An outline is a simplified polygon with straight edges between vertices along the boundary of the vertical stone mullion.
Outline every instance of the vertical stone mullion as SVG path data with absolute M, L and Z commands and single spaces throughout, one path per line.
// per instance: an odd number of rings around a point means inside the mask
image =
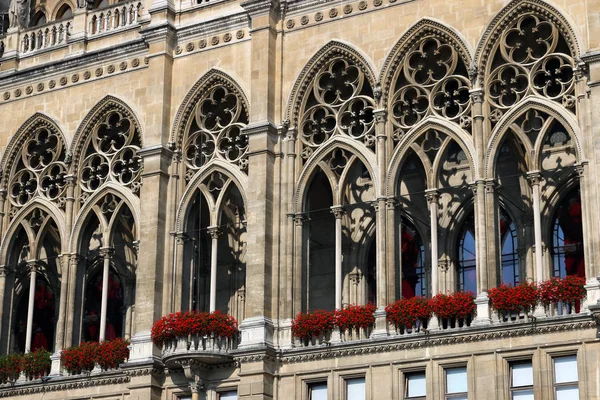
M 491 287 L 495 287 L 500 280 L 500 276 L 499 269 L 500 265 L 501 241 L 499 235 L 498 206 L 499 206 L 496 189 L 496 184 L 494 180 L 485 180 L 485 228 L 487 232 L 485 246 L 487 254 L 488 289 Z
M 293 318 L 294 303 L 289 301 L 294 299 L 293 279 L 295 246 L 294 231 L 294 194 L 295 172 L 296 155 L 295 148 L 296 142 L 294 132 L 288 132 L 286 140 L 286 149 L 284 169 L 285 187 L 282 202 L 286 207 L 285 215 L 286 214 L 284 235 L 280 243 L 283 247 L 284 255 L 283 269 L 281 275 L 281 283 L 285 288 L 285 298 L 281 299 L 283 305 L 281 315 L 282 318 Z
M 400 290 L 400 297 L 401 295 L 401 285 L 397 285 L 396 268 L 396 260 L 400 259 L 399 268 L 399 272 L 401 276 L 401 256 L 400 251 L 401 247 L 396 244 L 396 232 L 398 231 L 398 237 L 401 238 L 401 223 L 400 227 L 396 227 L 396 209 L 397 203 L 394 197 L 386 199 L 385 215 L 386 243 L 386 257 L 385 262 L 387 265 L 387 290 L 388 296 L 387 300 L 389 304 L 397 300 L 396 295 Z

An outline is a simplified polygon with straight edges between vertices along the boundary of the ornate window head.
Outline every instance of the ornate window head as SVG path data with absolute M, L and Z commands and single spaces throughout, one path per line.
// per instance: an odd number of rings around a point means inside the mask
M 106 112 L 98 121 L 92 130 L 83 159 L 79 169 L 79 183 L 85 198 L 107 182 L 113 182 L 129 188 L 135 193 L 139 192 L 141 181 L 141 174 L 143 167 L 142 160 L 138 153 L 141 146 L 140 134 L 138 128 L 133 120 L 123 112 L 118 110 Z
M 570 111 L 575 112 L 574 82 L 575 78 L 573 55 L 568 44 L 555 23 L 541 16 L 529 13 L 513 20 L 504 30 L 493 52 L 487 67 L 488 71 L 486 75 L 486 92 L 491 108 L 491 123 L 496 123 L 506 111 L 528 95 L 537 95 L 559 102 Z
M 26 204 L 36 196 L 40 196 L 63 205 L 66 186 L 67 167 L 64 161 L 65 155 L 63 139 L 50 124 L 40 121 L 31 130 L 17 145 L 21 145 L 20 150 L 15 150 L 15 157 L 12 161 L 13 166 L 8 181 L 8 195 L 13 208 L 9 215 L 14 215 L 19 208 Z
M 223 85 L 216 85 L 205 92 L 198 102 L 189 128 L 184 140 L 182 153 L 186 169 L 186 179 L 189 180 L 197 170 L 213 159 L 221 159 L 238 166 L 242 170 L 246 170 L 248 165 L 247 155 L 248 145 L 248 136 L 242 132 L 248 121 L 248 115 L 244 102 L 239 93 Z
M 327 62 L 316 75 L 311 84 L 311 88 L 303 106 L 303 112 L 299 125 L 299 134 L 302 150 L 301 154 L 304 160 L 308 159 L 315 149 L 335 135 L 342 134 L 361 141 L 372 150 L 375 142 L 374 125 L 375 120 L 374 116 L 375 102 L 373 98 L 373 91 L 361 68 L 346 59 L 337 57 Z
M 455 47 L 435 35 L 429 35 L 420 40 L 412 46 L 408 52 L 392 86 L 393 94 L 390 98 L 390 111 L 391 121 L 394 127 L 394 138 L 397 142 L 401 136 L 422 120 L 429 115 L 435 115 L 459 123 L 465 130 L 471 127 L 470 108 L 471 102 L 469 92 L 471 85 L 464 60 L 460 56 Z

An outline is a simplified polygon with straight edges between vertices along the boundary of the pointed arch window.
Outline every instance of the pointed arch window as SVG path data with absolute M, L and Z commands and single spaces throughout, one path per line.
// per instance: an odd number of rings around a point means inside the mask
M 464 222 L 458 241 L 458 261 L 457 270 L 458 276 L 457 285 L 457 289 L 461 291 L 470 291 L 477 294 L 476 263 L 476 241 L 474 221 L 474 216 L 472 212 L 471 213 Z
M 516 286 L 520 284 L 519 261 L 517 235 L 516 227 L 514 223 L 504 211 L 501 211 L 500 218 L 501 257 L 501 271 L 502 283 L 506 285 Z
M 562 277 L 570 275 L 585 277 L 585 264 L 583 248 L 582 212 L 580 191 L 577 189 L 566 195 L 559 205 L 555 213 L 552 234 L 553 277 Z

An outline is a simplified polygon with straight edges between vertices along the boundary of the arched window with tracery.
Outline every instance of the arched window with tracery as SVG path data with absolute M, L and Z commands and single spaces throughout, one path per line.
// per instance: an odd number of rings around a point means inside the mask
M 349 304 L 376 303 L 375 211 L 371 203 L 375 199 L 373 182 L 370 173 L 359 157 L 344 148 L 337 148 L 324 156 L 313 171 L 305 192 L 303 213 L 305 220 L 303 232 L 304 254 L 304 266 L 302 270 L 302 288 L 301 301 L 303 310 L 327 309 L 331 310 Z
M 553 261 L 553 266 L 552 275 L 556 277 L 575 276 L 586 277 L 583 247 L 582 212 L 580 191 L 576 189 L 567 194 L 562 200 L 555 211 L 552 227 L 552 242 L 551 253 Z
M 73 14 L 72 9 L 69 4 L 66 4 L 66 3 L 61 5 L 56 14 L 56 20 L 60 20 L 65 19 L 72 18 Z
M 60 286 L 59 273 L 59 255 L 61 251 L 60 235 L 54 219 L 44 210 L 36 208 L 29 215 L 22 219 L 17 228 L 13 232 L 8 249 L 7 264 L 9 271 L 5 292 L 12 301 L 8 302 L 7 306 L 13 309 L 3 314 L 9 318 L 2 318 L 10 330 L 8 349 L 9 353 L 34 351 L 40 348 L 52 351 L 55 345 L 56 324 L 58 316 Z
M 326 62 L 310 83 L 309 90 L 302 105 L 298 131 L 301 159 L 305 162 L 318 147 L 336 135 L 344 135 L 361 142 L 368 148 L 373 149 L 375 142 L 374 124 L 375 120 L 373 113 L 375 107 L 372 86 L 363 67 L 351 60 L 338 56 Z
M 207 83 L 199 92 L 186 125 L 182 146 L 182 153 L 185 170 L 184 176 L 187 182 L 203 166 L 214 160 L 221 160 L 238 166 L 241 170 L 246 171 L 248 164 L 247 154 L 248 148 L 248 137 L 243 131 L 249 120 L 247 102 L 241 92 L 234 85 L 215 79 Z
M 183 242 L 182 267 L 182 286 L 181 308 L 206 312 L 218 310 L 233 316 L 238 320 L 245 319 L 246 271 L 245 257 L 246 247 L 246 215 L 243 196 L 237 184 L 224 171 L 214 171 L 204 177 L 197 188 L 193 188 L 185 219 L 184 230 L 179 239 Z
M 459 236 L 457 247 L 457 273 L 458 277 L 457 284 L 457 290 L 462 291 L 470 291 L 477 294 L 476 258 L 476 240 L 474 218 L 472 211 L 464 221 Z
M 486 68 L 487 86 L 486 94 L 490 105 L 490 122 L 496 124 L 508 110 L 529 95 L 541 96 L 557 102 L 570 111 L 576 113 L 576 101 L 574 93 L 574 68 L 575 70 L 573 43 L 567 30 L 545 12 L 540 13 L 527 10 L 519 10 L 509 22 L 502 25 L 495 36 L 496 42 L 490 50 L 489 61 L 487 55 L 482 61 Z
M 500 215 L 500 237 L 501 259 L 501 282 L 506 285 L 517 286 L 522 282 L 520 272 L 517 232 L 515 224 L 506 213 L 501 208 Z
M 95 202 L 84 221 L 78 252 L 81 256 L 77 273 L 77 312 L 79 316 L 75 322 L 76 326 L 75 331 L 80 336 L 75 338 L 75 342 L 82 341 L 111 340 L 117 337 L 130 338 L 132 326 L 132 310 L 135 300 L 135 271 L 137 263 L 137 236 L 134 218 L 130 208 L 124 200 L 114 193 L 108 193 Z

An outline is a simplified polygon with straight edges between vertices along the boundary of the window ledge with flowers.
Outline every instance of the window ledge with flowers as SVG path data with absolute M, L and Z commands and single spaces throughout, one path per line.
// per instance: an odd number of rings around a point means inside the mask
M 232 358 L 231 352 L 237 349 L 239 338 L 238 323 L 233 317 L 216 311 L 211 313 L 191 311 L 173 313 L 163 317 L 154 323 L 152 330 L 152 340 L 162 351 L 163 362 L 167 365 L 176 365 L 178 360 L 187 359 L 193 359 L 202 363 L 211 364 L 226 362 Z

